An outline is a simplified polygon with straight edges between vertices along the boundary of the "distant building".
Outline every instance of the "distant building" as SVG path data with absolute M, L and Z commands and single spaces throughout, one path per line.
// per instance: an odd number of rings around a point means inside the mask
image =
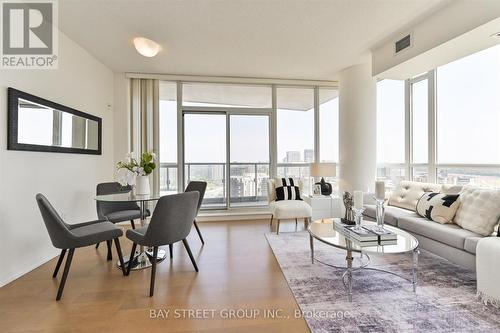
M 286 153 L 286 157 L 284 161 L 285 162 L 301 162 L 301 155 L 300 151 L 287 151 Z
M 304 162 L 313 162 L 314 160 L 314 150 L 312 149 L 305 149 L 304 152 Z

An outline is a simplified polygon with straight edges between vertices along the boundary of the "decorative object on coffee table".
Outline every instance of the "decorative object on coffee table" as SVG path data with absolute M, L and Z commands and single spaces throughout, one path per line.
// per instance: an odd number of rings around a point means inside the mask
M 315 185 L 321 185 L 321 195 L 332 195 L 332 185 L 325 181 L 324 177 L 336 177 L 336 163 L 310 163 L 310 175 L 313 177 L 321 177 L 321 181 L 316 183 Z
M 353 202 L 353 198 L 351 193 L 347 191 L 345 191 L 343 195 L 343 201 L 345 209 L 345 213 L 344 220 L 346 220 L 342 222 L 349 221 L 353 221 L 354 219 L 352 208 Z
M 377 226 L 379 231 L 383 231 L 384 224 L 385 206 L 384 208 L 385 198 L 385 182 L 381 181 L 376 181 L 375 186 L 375 194 L 376 210 L 376 214 Z
M 363 206 L 363 192 L 361 191 L 355 191 L 354 190 L 353 195 L 354 208 L 353 208 L 356 225 L 354 230 L 356 231 L 360 231 L 362 230 L 361 223 L 363 216 L 364 207 Z

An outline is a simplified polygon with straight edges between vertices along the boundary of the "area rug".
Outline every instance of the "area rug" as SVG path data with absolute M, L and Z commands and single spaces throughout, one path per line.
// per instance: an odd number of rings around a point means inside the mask
M 500 332 L 500 309 L 481 303 L 476 296 L 475 273 L 421 249 L 419 261 L 418 280 L 418 290 L 414 293 L 411 283 L 397 276 L 377 271 L 361 270 L 353 274 L 353 301 L 349 302 L 341 277 L 342 271 L 317 262 L 311 263 L 309 244 L 309 234 L 305 232 L 294 233 L 266 234 L 267 239 L 270 245 L 308 325 L 313 333 L 334 332 Z M 372 255 L 370 266 L 393 271 L 411 277 L 411 255 L 394 255 L 376 256 Z M 337 265 L 344 265 L 346 252 L 315 241 L 315 256 L 325 262 Z

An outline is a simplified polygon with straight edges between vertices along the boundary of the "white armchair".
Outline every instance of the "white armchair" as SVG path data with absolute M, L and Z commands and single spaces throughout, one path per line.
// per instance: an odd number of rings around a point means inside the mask
M 271 214 L 270 226 L 272 226 L 273 220 L 277 220 L 276 234 L 279 234 L 280 220 L 295 219 L 296 225 L 297 225 L 299 219 L 304 219 L 305 226 L 307 227 L 312 215 L 312 209 L 310 205 L 301 200 L 284 200 L 276 201 L 276 190 L 275 192 L 276 182 L 274 179 L 268 179 L 268 201 Z M 298 183 L 302 196 L 302 189 L 303 185 L 300 180 Z

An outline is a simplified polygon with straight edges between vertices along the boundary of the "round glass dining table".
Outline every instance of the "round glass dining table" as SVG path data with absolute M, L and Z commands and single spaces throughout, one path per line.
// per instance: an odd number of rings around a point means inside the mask
M 96 201 L 105 202 L 135 202 L 139 204 L 140 210 L 140 223 L 141 227 L 146 226 L 146 203 L 159 200 L 162 196 L 176 194 L 174 191 L 163 191 L 151 193 L 147 195 L 139 195 L 134 193 L 134 190 L 126 193 L 111 194 L 105 195 L 97 195 L 95 198 Z M 153 249 L 140 246 L 139 252 L 136 253 L 132 259 L 127 256 L 124 256 L 124 261 L 126 268 L 130 260 L 133 260 L 131 270 L 138 270 L 148 268 L 152 266 L 150 259 L 153 254 Z M 158 249 L 157 262 L 163 261 L 166 257 L 166 251 L 162 249 Z M 119 262 L 116 264 L 122 269 Z

